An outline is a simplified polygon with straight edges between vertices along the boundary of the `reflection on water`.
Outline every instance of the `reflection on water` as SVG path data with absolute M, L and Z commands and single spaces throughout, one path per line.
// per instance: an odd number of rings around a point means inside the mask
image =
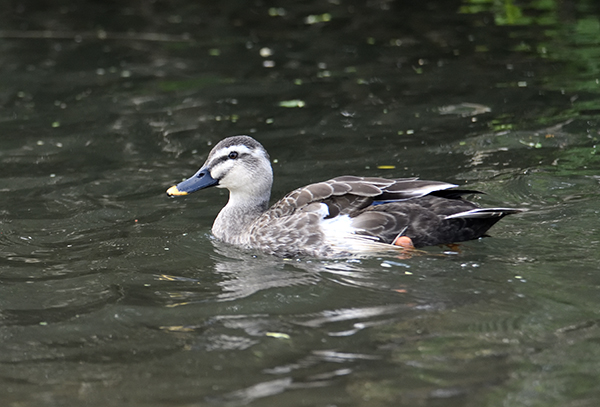
M 286 266 L 285 261 L 272 257 L 263 256 L 248 258 L 248 255 L 235 248 L 220 242 L 214 241 L 216 252 L 224 258 L 221 262 L 217 260 L 214 271 L 219 274 L 222 279 L 219 285 L 223 292 L 217 296 L 219 300 L 233 300 L 248 297 L 260 291 L 294 286 L 318 284 L 320 279 L 317 272 L 309 266 L 306 270 Z
M 12 3 L 0 17 L 0 192 L 0 398 L 5 406 L 144 406 L 253 405 L 404 406 L 596 405 L 598 394 L 598 305 L 600 234 L 597 225 L 600 186 L 598 152 L 597 3 L 590 0 L 554 2 L 523 1 L 506 7 L 469 1 L 371 2 L 337 1 L 279 5 L 223 1 L 212 4 L 180 0 L 168 2 L 128 2 L 110 8 L 96 1 L 50 7 L 38 1 Z M 343 174 L 439 179 L 487 192 L 474 198 L 483 206 L 525 207 L 528 211 L 495 226 L 490 237 L 452 247 L 432 247 L 410 257 L 392 254 L 345 260 L 279 259 L 226 246 L 210 237 L 210 225 L 227 198 L 218 189 L 176 201 L 165 197 L 165 189 L 197 167 L 217 140 L 233 134 L 252 134 L 271 152 L 275 174 L 274 199 L 301 185 Z

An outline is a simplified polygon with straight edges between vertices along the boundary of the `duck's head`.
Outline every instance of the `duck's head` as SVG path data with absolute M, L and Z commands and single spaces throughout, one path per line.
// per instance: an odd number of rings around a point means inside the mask
M 190 178 L 168 189 L 167 194 L 171 196 L 186 195 L 195 191 L 213 186 L 220 188 L 226 188 L 230 191 L 232 196 L 263 198 L 265 194 L 269 195 L 273 179 L 269 155 L 261 144 L 251 137 L 240 135 L 226 138 L 218 143 L 211 151 L 204 165 Z

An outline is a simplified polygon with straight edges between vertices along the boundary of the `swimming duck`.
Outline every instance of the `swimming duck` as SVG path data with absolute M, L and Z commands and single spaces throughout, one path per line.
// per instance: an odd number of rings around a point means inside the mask
M 273 174 L 269 155 L 263 146 L 252 137 L 242 135 L 225 138 L 214 146 L 203 166 L 191 177 L 166 190 L 169 196 L 181 196 L 212 186 L 229 189 L 229 201 L 214 220 L 212 232 L 215 237 L 227 243 L 284 257 L 303 256 L 328 257 L 348 256 L 397 248 L 397 246 L 419 247 L 453 243 L 482 237 L 490 227 L 506 215 L 517 213 L 522 210 L 511 208 L 482 208 L 461 197 L 478 191 L 456 189 L 454 184 L 410 178 L 389 179 L 373 177 L 343 176 L 301 187 L 291 192 L 269 208 Z

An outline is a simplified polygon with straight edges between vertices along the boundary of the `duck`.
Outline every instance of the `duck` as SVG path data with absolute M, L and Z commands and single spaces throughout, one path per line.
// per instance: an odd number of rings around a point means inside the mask
M 452 244 L 484 237 L 489 229 L 502 218 L 523 211 L 516 208 L 482 208 L 463 197 L 482 192 L 466 189 L 457 189 L 458 185 L 439 181 L 429 181 L 416 178 L 387 178 L 345 175 L 297 188 L 269 207 L 273 178 L 270 156 L 261 143 L 246 134 L 224 138 L 212 148 L 204 164 L 194 175 L 166 190 L 169 197 L 182 196 L 210 187 L 229 189 L 229 200 L 214 219 L 212 234 L 220 241 L 246 249 L 286 258 L 307 256 L 325 258 L 368 255 L 390 250 L 407 250 L 429 246 Z

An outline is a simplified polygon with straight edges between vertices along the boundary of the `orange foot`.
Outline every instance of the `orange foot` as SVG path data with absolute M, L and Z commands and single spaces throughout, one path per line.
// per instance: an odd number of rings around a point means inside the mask
M 405 236 L 398 236 L 392 243 L 393 245 L 402 247 L 406 249 L 414 249 L 414 246 L 412 241 L 409 237 Z

